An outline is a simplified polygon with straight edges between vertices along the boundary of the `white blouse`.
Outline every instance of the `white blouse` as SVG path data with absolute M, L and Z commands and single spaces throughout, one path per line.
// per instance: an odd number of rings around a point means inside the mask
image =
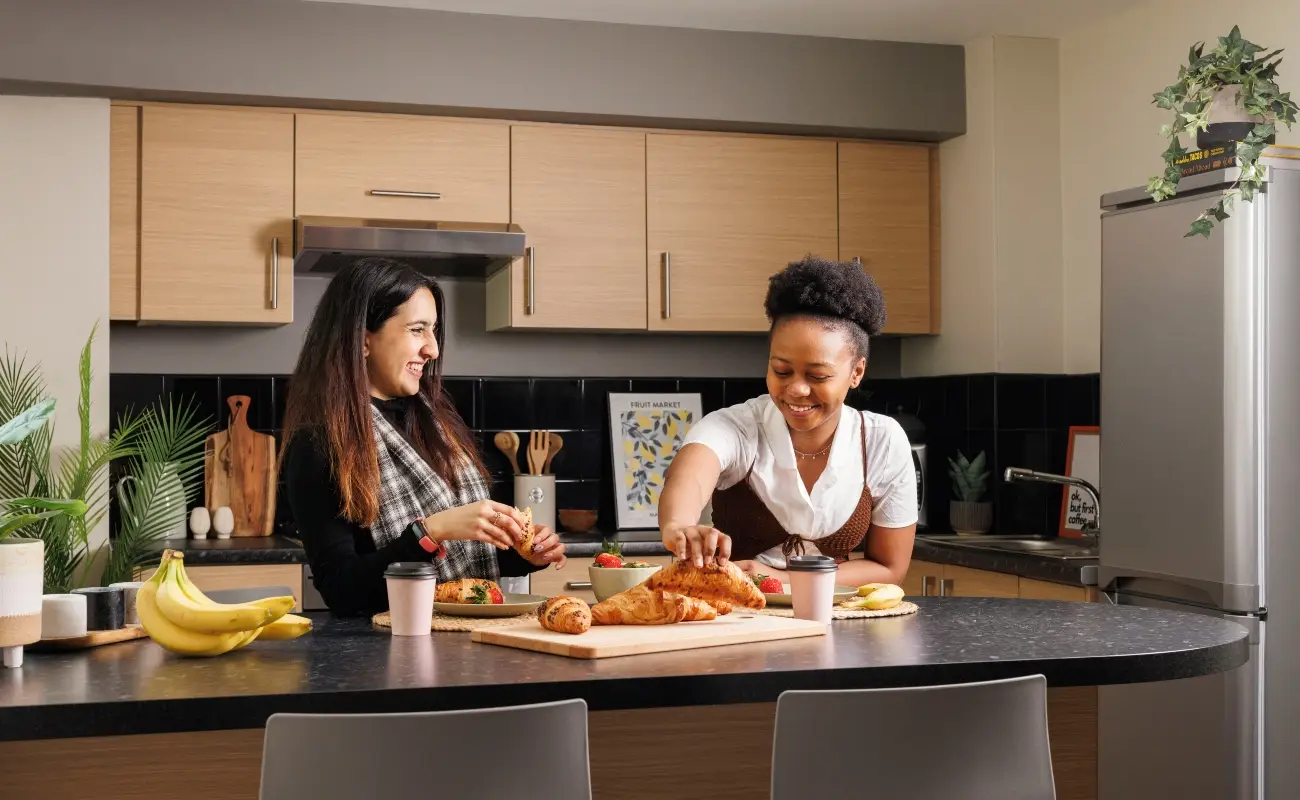
M 844 407 L 828 455 L 828 464 L 809 494 L 798 472 L 797 461 L 786 422 L 773 400 L 766 395 L 707 414 L 689 430 L 683 445 L 697 442 L 710 448 L 722 463 L 717 489 L 727 489 L 750 474 L 750 486 L 785 529 L 813 541 L 837 533 L 855 510 L 863 489 L 861 426 L 866 423 L 867 480 L 873 500 L 872 523 L 885 528 L 907 527 L 918 521 L 917 489 L 909 442 L 901 426 L 891 417 Z M 759 555 L 759 560 L 779 570 L 787 565 L 779 545 Z M 819 552 L 811 541 L 803 549 L 808 555 Z

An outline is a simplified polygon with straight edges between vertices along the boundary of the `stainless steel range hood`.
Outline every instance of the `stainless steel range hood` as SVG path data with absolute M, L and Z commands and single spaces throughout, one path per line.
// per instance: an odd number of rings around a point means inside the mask
M 385 256 L 400 260 L 425 273 L 437 277 L 466 278 L 485 278 L 525 254 L 525 234 L 513 223 L 466 223 L 443 221 L 380 220 L 328 217 L 298 217 L 295 224 L 294 271 L 300 274 L 332 274 L 357 259 L 367 256 Z

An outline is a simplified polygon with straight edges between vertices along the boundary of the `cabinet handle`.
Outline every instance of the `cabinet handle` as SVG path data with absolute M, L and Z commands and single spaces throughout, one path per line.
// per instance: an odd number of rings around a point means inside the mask
M 441 199 L 441 194 L 436 192 L 423 192 L 392 190 L 373 189 L 368 191 L 368 194 L 374 196 L 397 197 L 419 198 L 426 199 Z
M 954 579 L 942 579 L 939 583 L 939 597 L 953 596 L 954 586 Z
M 935 582 L 936 580 L 934 576 L 927 575 L 923 576 L 922 591 L 922 596 L 934 596 L 935 590 Z
M 278 284 L 279 252 L 278 237 L 272 238 L 272 268 L 271 307 L 273 311 L 278 308 Z
M 671 252 L 664 252 L 662 256 L 662 316 L 665 320 L 671 317 Z
M 568 590 L 576 590 L 591 589 L 593 585 L 589 582 L 584 582 L 573 581 L 565 583 L 565 588 Z
M 526 293 L 526 314 L 532 315 L 535 310 L 535 264 L 534 247 L 530 246 L 526 248 L 525 267 Z

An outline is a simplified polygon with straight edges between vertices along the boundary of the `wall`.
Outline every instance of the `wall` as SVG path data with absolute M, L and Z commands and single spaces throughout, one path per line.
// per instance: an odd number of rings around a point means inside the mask
M 1100 369 L 1100 195 L 1115 190 L 1142 185 L 1162 168 L 1160 154 L 1167 146 L 1158 131 L 1169 115 L 1151 104 L 1151 96 L 1173 82 L 1190 46 L 1201 40 L 1211 47 L 1237 23 L 1244 37 L 1270 49 L 1286 48 L 1288 57 L 1281 67 L 1281 88 L 1296 93 L 1300 86 L 1300 68 L 1293 59 L 1300 46 L 1300 5 L 1291 0 L 1259 0 L 1230 6 L 1205 0 L 1153 0 L 1122 14 L 1106 17 L 1061 39 L 1061 142 L 1065 308 L 1065 367 L 1073 373 Z M 1300 128 L 1278 133 L 1278 144 L 1300 145 Z
M 109 103 L 104 100 L 39 98 L 0 96 L 0 261 L 0 338 L 10 350 L 41 364 L 48 390 L 57 400 L 54 433 L 55 448 L 73 447 L 80 441 L 77 408 L 79 391 L 78 358 L 94 324 L 100 325 L 92 350 L 91 420 L 93 436 L 106 435 L 109 416 L 108 253 Z M 92 548 L 107 537 L 107 524 L 92 532 Z
M 176 2 L 172 0 L 0 0 L 0 81 L 89 86 L 106 96 L 166 99 L 192 95 L 262 98 L 292 105 L 415 106 L 455 113 L 777 131 L 837 133 L 939 141 L 962 133 L 965 118 L 961 47 L 535 19 L 289 0 L 223 0 L 219 2 Z
M 1060 201 L 1060 123 L 1058 111 L 1058 56 L 1056 40 L 988 36 L 966 45 L 966 73 L 969 115 L 966 135 L 941 144 L 942 286 L 943 330 L 940 336 L 903 342 L 901 372 L 908 376 L 989 372 L 1059 373 L 1064 371 L 1062 310 L 1063 296 Z

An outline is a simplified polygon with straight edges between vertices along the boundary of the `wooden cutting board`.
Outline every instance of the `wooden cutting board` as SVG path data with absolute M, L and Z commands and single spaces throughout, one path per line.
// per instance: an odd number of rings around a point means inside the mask
M 252 398 L 242 395 L 233 395 L 227 398 L 232 414 L 229 429 L 208 436 L 205 449 L 205 505 L 212 513 L 222 506 L 230 507 L 234 518 L 233 536 L 240 537 L 270 536 L 273 530 L 276 500 L 276 444 L 273 436 L 252 431 L 247 425 L 247 414 Z
M 819 622 L 787 618 L 746 614 L 737 611 L 711 621 L 651 626 L 594 626 L 586 633 L 575 635 L 544 630 L 536 620 L 503 628 L 477 630 L 470 633 L 473 641 L 584 659 L 593 659 L 825 635 L 828 626 Z
M 132 640 L 148 636 L 143 627 L 138 625 L 131 625 L 120 629 L 104 631 L 93 631 L 81 636 L 43 639 L 26 647 L 33 651 L 78 650 Z

